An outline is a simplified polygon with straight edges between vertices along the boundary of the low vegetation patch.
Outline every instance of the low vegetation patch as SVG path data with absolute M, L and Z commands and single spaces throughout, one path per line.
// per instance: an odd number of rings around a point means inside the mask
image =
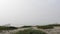
M 50 26 L 60 26 L 60 24 L 49 24 L 51 25 L 47 25 Z
M 55 27 L 51 26 L 45 25 L 47 26 L 37 26 L 37 28 L 44 29 L 53 29 Z
M 20 31 L 14 34 L 46 34 L 46 33 L 39 30 L 38 30 L 26 29 L 28 30 Z
M 33 26 L 23 26 L 20 28 L 28 28 Z
M 9 30 L 18 29 L 15 27 L 10 27 L 0 26 L 0 30 Z
M 60 24 L 48 24 L 50 25 L 38 26 L 37 27 L 37 28 L 46 29 L 53 29 L 55 25 L 56 26 L 60 26 Z

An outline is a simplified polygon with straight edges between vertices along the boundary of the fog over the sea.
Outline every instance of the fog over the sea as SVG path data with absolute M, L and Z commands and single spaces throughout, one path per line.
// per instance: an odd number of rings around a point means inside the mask
M 0 25 L 9 24 L 11 24 L 15 26 L 26 25 L 42 25 L 55 23 L 58 22 L 56 23 L 60 23 L 60 0 L 0 0 Z

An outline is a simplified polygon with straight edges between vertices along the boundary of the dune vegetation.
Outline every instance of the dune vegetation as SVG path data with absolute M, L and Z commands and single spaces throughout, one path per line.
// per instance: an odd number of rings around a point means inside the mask
M 33 26 L 21 26 L 23 27 L 19 27 L 22 28 L 29 28 Z
M 29 29 L 21 31 L 14 33 L 17 34 L 46 34 L 46 33 L 39 30 L 36 30 Z
M 44 29 L 52 29 L 57 26 L 60 26 L 60 24 L 49 24 L 49 25 L 37 26 L 37 28 Z
M 0 26 L 0 30 L 9 30 L 18 29 L 15 27 L 10 27 Z

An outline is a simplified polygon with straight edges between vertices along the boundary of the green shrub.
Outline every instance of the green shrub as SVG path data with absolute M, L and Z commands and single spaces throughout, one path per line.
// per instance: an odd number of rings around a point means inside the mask
M 17 32 L 16 34 L 46 34 L 46 33 L 39 30 L 36 30 L 28 29 L 26 30 Z

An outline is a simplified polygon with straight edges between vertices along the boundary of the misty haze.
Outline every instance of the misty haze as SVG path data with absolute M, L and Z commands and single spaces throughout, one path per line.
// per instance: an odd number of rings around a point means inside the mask
M 60 27 L 60 0 L 0 0 L 0 34 L 36 34 L 36 33 L 39 34 L 60 34 L 60 29 L 59 31 Z M 28 31 L 27 33 L 25 32 Z M 22 30 L 22 31 L 21 32 L 21 30 Z M 55 32 L 55 30 L 56 30 L 56 31 Z M 23 32 L 24 33 L 22 33 L 22 32 Z

